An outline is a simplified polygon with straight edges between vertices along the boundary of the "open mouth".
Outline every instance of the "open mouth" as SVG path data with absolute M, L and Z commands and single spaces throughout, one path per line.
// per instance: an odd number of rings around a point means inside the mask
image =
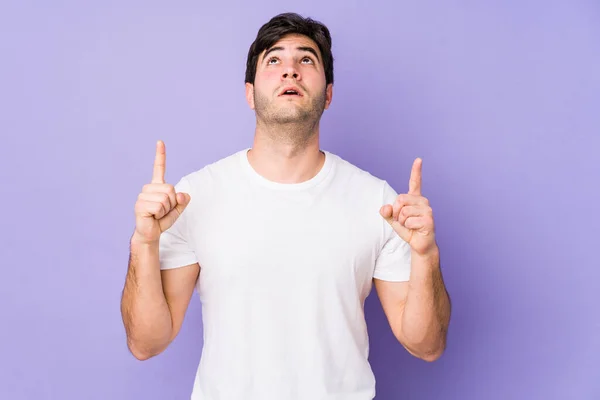
M 280 96 L 302 96 L 301 92 L 296 88 L 294 87 L 288 87 L 290 88 L 285 88 L 280 94 Z

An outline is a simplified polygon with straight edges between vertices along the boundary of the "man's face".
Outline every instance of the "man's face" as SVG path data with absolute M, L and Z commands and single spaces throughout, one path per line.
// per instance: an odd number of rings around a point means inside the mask
M 263 122 L 281 124 L 303 122 L 316 122 L 321 116 L 323 111 L 329 107 L 332 95 L 332 84 L 326 86 L 324 67 L 319 49 L 315 42 L 305 36 L 297 35 L 291 35 L 283 38 L 260 56 L 258 60 L 254 85 L 246 84 L 246 97 L 251 108 L 256 110 L 257 115 Z

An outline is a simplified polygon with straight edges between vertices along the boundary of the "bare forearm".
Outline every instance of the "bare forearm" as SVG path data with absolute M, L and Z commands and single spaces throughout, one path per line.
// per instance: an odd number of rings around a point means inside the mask
M 170 340 L 172 329 L 172 323 L 171 314 L 163 291 L 159 263 L 158 244 L 141 244 L 132 239 L 128 271 L 122 297 L 121 308 L 122 315 L 127 335 L 128 345 L 133 354 L 138 358 L 143 359 L 156 355 L 166 347 Z
M 426 256 L 421 256 L 415 253 L 412 254 L 412 268 L 409 289 L 402 317 L 402 334 L 407 346 L 421 357 L 435 359 L 442 353 L 445 347 L 446 337 L 450 316 L 450 301 L 444 285 L 440 269 L 439 250 L 437 250 Z

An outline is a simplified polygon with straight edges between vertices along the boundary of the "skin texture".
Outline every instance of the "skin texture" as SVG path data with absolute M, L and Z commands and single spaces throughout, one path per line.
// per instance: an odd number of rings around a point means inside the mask
M 197 263 L 178 269 L 161 271 L 159 263 L 159 235 L 170 227 L 192 199 L 188 193 L 176 193 L 173 185 L 165 183 L 166 151 L 164 143 L 160 140 L 157 144 L 152 181 L 143 187 L 135 205 L 136 226 L 130 242 L 130 256 L 127 274 L 121 302 L 121 312 L 127 336 L 127 344 L 132 354 L 139 360 L 145 360 L 162 352 L 176 337 L 181 327 L 200 269 Z
M 248 160 L 257 173 L 274 182 L 287 183 L 299 183 L 312 178 L 322 168 L 325 158 L 319 143 L 319 121 L 332 102 L 333 85 L 326 82 L 322 56 L 317 45 L 308 37 L 289 34 L 259 56 L 254 84 L 245 84 L 245 96 L 249 106 L 256 113 L 256 124 L 253 145 L 248 154 Z M 176 193 L 174 187 L 164 181 L 166 162 L 165 143 L 158 141 L 152 181 L 143 187 L 135 206 L 136 228 L 131 238 L 128 271 L 122 297 L 121 308 L 129 349 L 136 358 L 144 360 L 161 353 L 176 337 L 180 329 L 196 283 L 202 273 L 198 263 L 175 269 L 160 271 L 158 255 L 158 241 L 160 234 L 171 226 L 191 200 L 188 193 Z M 400 343 L 413 355 L 427 361 L 433 361 L 441 356 L 446 346 L 446 337 L 450 316 L 450 300 L 441 277 L 439 248 L 436 243 L 432 209 L 421 191 L 422 159 L 415 159 L 407 193 L 401 193 L 393 204 L 384 205 L 379 211 L 381 216 L 390 223 L 396 233 L 411 246 L 411 274 L 409 282 L 388 282 L 375 279 L 374 284 L 393 333 Z M 282 95 L 282 90 L 292 86 L 299 92 L 298 96 Z
M 319 141 L 319 122 L 322 114 L 330 105 L 332 100 L 333 84 L 326 84 L 324 67 L 321 62 L 322 58 L 318 46 L 311 40 L 303 36 L 291 35 L 281 40 L 259 57 L 254 85 L 246 83 L 246 97 L 249 107 L 256 112 L 256 125 L 253 145 L 248 155 L 249 162 L 259 174 L 272 181 L 283 183 L 298 183 L 309 179 L 317 173 L 324 163 L 324 154 L 320 152 Z M 295 86 L 300 90 L 301 96 L 280 96 L 281 91 L 288 86 Z
M 446 346 L 447 331 L 450 319 L 451 305 L 441 274 L 439 249 L 435 240 L 435 229 L 432 209 L 427 198 L 421 195 L 422 175 L 422 160 L 418 158 L 414 161 L 410 177 L 408 192 L 399 194 L 393 204 L 382 206 L 380 213 L 400 237 L 411 246 L 411 275 L 408 282 L 390 282 L 374 279 L 375 286 L 383 308 L 395 337 L 411 354 L 427 361 L 434 361 L 442 355 Z

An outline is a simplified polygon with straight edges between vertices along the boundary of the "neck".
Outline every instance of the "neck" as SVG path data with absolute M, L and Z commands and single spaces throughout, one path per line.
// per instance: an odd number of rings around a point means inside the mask
M 319 172 L 325 162 L 325 155 L 320 150 L 318 125 L 311 127 L 288 124 L 284 126 L 267 127 L 261 124 L 257 125 L 252 149 L 248 153 L 248 161 L 258 174 L 271 181 L 279 183 L 299 183 L 309 180 Z

